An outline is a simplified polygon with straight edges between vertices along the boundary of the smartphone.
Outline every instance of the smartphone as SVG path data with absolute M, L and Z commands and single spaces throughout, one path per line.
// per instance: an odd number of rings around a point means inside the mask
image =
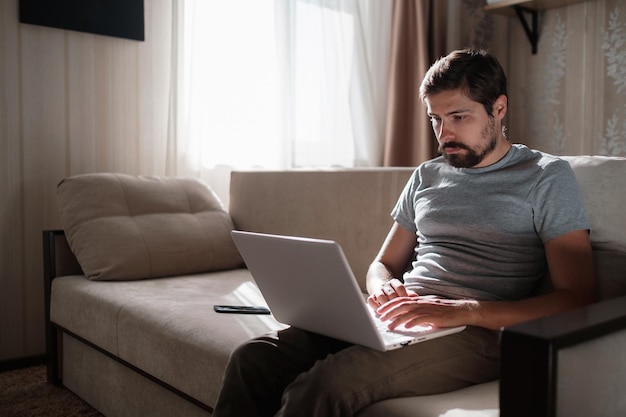
M 272 314 L 268 308 L 260 306 L 252 306 L 230 305 L 214 305 L 214 310 L 218 313 L 244 314 Z

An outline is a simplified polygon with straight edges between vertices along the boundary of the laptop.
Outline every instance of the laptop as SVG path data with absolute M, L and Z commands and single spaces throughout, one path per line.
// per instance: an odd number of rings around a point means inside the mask
M 316 333 L 383 351 L 394 349 L 462 331 L 466 326 L 450 328 L 434 328 L 430 326 L 390 331 L 366 303 L 366 297 L 361 291 L 340 245 L 333 241 L 308 238 L 274 235 L 240 231 L 232 231 L 232 237 L 255 281 L 275 318 L 282 323 Z

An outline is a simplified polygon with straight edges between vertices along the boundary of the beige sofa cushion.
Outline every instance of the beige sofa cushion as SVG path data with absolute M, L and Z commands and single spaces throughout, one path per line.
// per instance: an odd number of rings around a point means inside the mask
M 621 157 L 589 156 L 566 156 L 562 158 L 569 162 L 575 174 L 582 192 L 588 217 L 592 227 L 591 239 L 594 244 L 594 249 L 626 251 L 626 236 L 623 231 L 626 230 L 626 216 L 624 216 L 624 205 L 623 192 L 626 188 L 626 159 Z
M 626 159 L 621 157 L 589 156 L 566 156 L 562 158 L 568 161 L 573 169 L 581 190 L 586 210 L 591 226 L 591 233 L 590 238 L 592 243 L 597 282 L 598 295 L 600 299 L 608 299 L 626 294 L 626 280 L 624 274 L 626 270 L 626 217 L 624 213 L 624 194 L 622 190 L 626 190 Z
M 405 167 L 401 168 L 365 168 L 343 169 L 339 168 L 320 170 L 307 169 L 286 171 L 233 171 L 231 176 L 230 213 L 237 229 L 251 231 L 335 240 L 341 245 L 360 287 L 365 290 L 365 277 L 368 268 L 381 246 L 393 222 L 390 213 L 414 168 Z
M 65 276 L 53 280 L 50 311 L 51 319 L 55 324 L 86 340 L 209 406 L 214 406 L 218 395 L 224 370 L 231 352 L 239 345 L 247 340 L 284 327 L 270 315 L 219 314 L 212 309 L 215 304 L 252 305 L 266 305 L 247 268 L 230 270 L 147 280 L 105 282 L 88 280 L 81 276 Z M 135 409 L 135 416 L 150 415 Z M 169 414 L 179 416 L 188 414 Z
M 58 185 L 57 194 L 62 224 L 73 252 L 76 256 L 86 276 L 94 280 L 128 280 L 170 276 L 233 268 L 241 265 L 242 261 L 230 236 L 233 225 L 232 221 L 215 194 L 199 180 L 168 177 L 145 177 L 108 173 L 80 175 L 67 178 Z

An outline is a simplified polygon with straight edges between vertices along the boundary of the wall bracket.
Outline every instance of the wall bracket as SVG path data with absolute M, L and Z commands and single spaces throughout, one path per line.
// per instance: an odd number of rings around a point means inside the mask
M 519 19 L 528 38 L 531 45 L 531 51 L 533 55 L 537 54 L 537 48 L 539 35 L 538 30 L 538 11 L 526 8 L 518 5 L 514 5 L 513 7 Z M 526 18 L 526 14 L 530 14 L 531 20 L 530 26 Z

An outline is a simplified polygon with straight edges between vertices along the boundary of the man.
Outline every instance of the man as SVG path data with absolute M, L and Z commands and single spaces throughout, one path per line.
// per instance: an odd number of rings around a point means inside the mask
M 495 58 L 483 51 L 461 50 L 440 59 L 428 71 L 420 87 L 420 96 L 427 108 L 442 156 L 418 166 L 391 213 L 395 221 L 367 275 L 368 303 L 394 329 L 428 323 L 439 327 L 468 326 L 463 332 L 387 352 L 379 352 L 293 328 L 253 340 L 236 349 L 231 358 L 214 415 L 218 417 L 235 416 L 352 416 L 367 405 L 389 398 L 440 393 L 498 378 L 498 328 L 588 304 L 593 300 L 594 280 L 588 227 L 574 175 L 566 162 L 519 145 L 511 145 L 504 135 L 503 120 L 507 111 L 506 76 Z M 537 284 L 548 274 L 553 288 L 547 293 L 535 295 Z

